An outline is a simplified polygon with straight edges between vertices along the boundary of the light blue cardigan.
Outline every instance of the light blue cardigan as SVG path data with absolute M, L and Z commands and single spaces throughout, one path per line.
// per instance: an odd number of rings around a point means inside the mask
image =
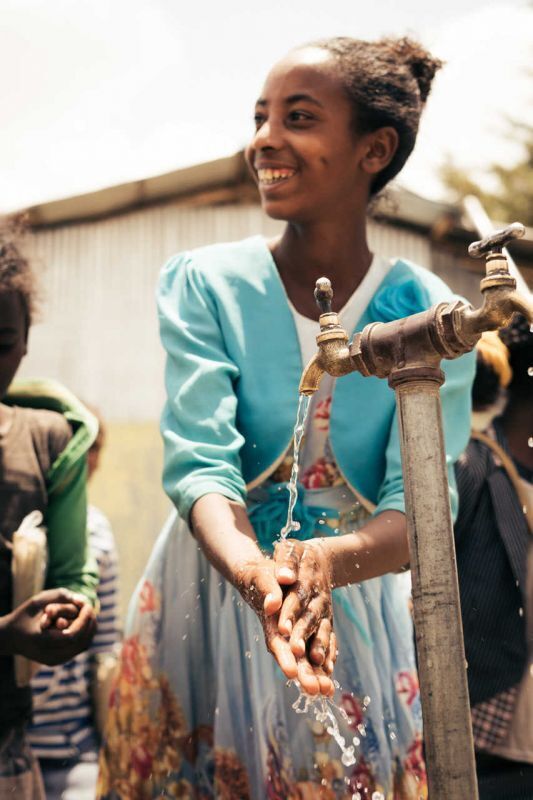
M 163 486 L 185 520 L 194 502 L 205 493 L 215 492 L 244 503 L 247 490 L 267 477 L 283 457 L 291 442 L 298 400 L 298 386 L 303 367 L 294 320 L 276 266 L 263 237 L 253 237 L 240 242 L 208 246 L 173 257 L 162 270 L 158 298 L 161 338 L 167 353 L 166 376 L 167 402 L 160 422 L 165 446 Z M 330 441 L 338 467 L 349 484 L 380 511 L 387 509 L 405 510 L 394 393 L 385 380 L 353 373 L 337 380 L 331 409 Z M 454 297 L 450 289 L 431 272 L 399 259 L 383 280 L 357 325 L 359 331 L 368 323 L 402 318 Z M 470 390 L 476 364 L 473 354 L 443 364 L 447 379 L 441 391 L 452 509 L 455 514 L 457 503 L 452 465 L 467 444 L 470 430 Z

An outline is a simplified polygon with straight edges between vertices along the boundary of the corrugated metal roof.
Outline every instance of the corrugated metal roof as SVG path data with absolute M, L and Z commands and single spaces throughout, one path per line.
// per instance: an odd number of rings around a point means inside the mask
M 233 155 L 155 176 L 102 189 L 97 191 L 43 203 L 27 209 L 30 225 L 35 228 L 49 227 L 110 217 L 171 200 L 197 207 L 258 201 L 256 189 L 246 167 L 243 150 Z M 432 236 L 439 238 L 443 236 L 470 240 L 476 237 L 458 205 L 430 200 L 394 183 L 377 205 L 374 212 L 376 216 L 394 224 L 431 232 Z M 525 238 L 512 245 L 517 254 L 524 253 L 530 259 L 533 255 L 533 229 L 527 229 Z

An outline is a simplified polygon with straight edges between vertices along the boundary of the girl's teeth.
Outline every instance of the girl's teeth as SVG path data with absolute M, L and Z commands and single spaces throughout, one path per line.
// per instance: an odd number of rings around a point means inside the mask
M 269 169 L 259 169 L 258 172 L 259 181 L 262 183 L 266 183 L 268 184 L 287 179 L 292 176 L 293 172 L 289 171 L 284 171 Z

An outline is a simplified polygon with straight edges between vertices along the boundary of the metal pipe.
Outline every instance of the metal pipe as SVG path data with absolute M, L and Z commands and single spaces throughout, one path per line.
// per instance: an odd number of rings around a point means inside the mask
M 469 253 L 474 257 L 486 256 L 486 275 L 481 282 L 484 304 L 477 310 L 461 300 L 441 304 L 409 317 L 385 323 L 371 323 L 353 337 L 351 344 L 336 315 L 331 310 L 332 289 L 328 279 L 318 281 L 315 295 L 321 311 L 317 353 L 302 375 L 300 390 L 308 395 L 316 391 L 323 371 L 338 377 L 355 370 L 366 376 L 387 377 L 396 394 L 401 436 L 401 448 L 413 589 L 413 600 L 430 800 L 474 800 L 478 797 L 452 523 L 450 508 L 439 390 L 445 378 L 439 366 L 442 358 L 450 359 L 472 350 L 484 330 L 493 330 L 510 322 L 515 312 L 523 312 L 533 323 L 533 302 L 516 291 L 516 280 L 510 274 L 502 249 L 509 240 L 524 235 L 524 226 L 515 223 L 470 246 Z
M 435 375 L 435 379 L 417 380 L 398 380 L 395 386 L 399 424 L 408 529 L 415 629 L 427 765 L 429 797 L 433 800 L 476 800 L 478 796 L 458 586 L 452 522 L 449 500 L 439 387 L 442 381 Z

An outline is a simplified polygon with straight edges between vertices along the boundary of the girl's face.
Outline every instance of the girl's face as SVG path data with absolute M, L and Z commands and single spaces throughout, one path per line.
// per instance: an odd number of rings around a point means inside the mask
M 26 352 L 26 340 L 27 336 L 25 316 L 22 302 L 18 293 L 13 291 L 0 292 L 0 400 L 3 398 L 17 371 L 21 361 Z
M 256 133 L 246 151 L 247 163 L 258 186 L 264 210 L 273 218 L 297 222 L 308 222 L 314 219 L 336 218 L 343 212 L 366 206 L 371 178 L 360 166 L 369 149 L 369 136 L 355 136 L 353 131 L 352 108 L 335 71 L 335 64 L 327 52 L 319 48 L 305 48 L 292 53 L 276 65 L 269 75 L 255 109 Z

